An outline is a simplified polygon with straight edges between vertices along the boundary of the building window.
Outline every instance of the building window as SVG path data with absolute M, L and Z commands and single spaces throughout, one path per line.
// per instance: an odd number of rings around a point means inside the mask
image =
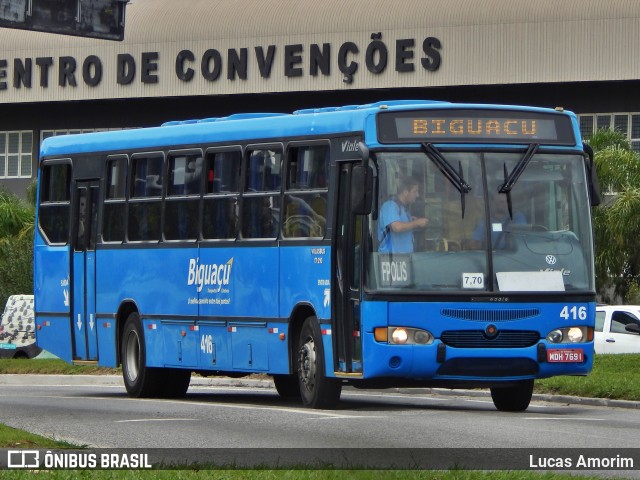
M 11 131 L 7 132 L 0 132 L 0 178 L 31 178 L 32 174 L 32 163 L 33 135 L 33 131 Z
M 114 129 L 100 128 L 94 129 L 72 129 L 50 130 L 42 130 L 40 134 L 40 143 L 47 138 L 55 136 L 72 134 L 89 133 L 105 131 L 114 130 L 122 130 L 118 128 Z
M 582 114 L 578 116 L 579 120 L 580 130 L 583 137 L 588 140 L 597 129 L 613 129 L 624 134 L 628 139 L 633 150 L 640 153 L 640 113 L 631 113 L 618 112 L 614 113 Z

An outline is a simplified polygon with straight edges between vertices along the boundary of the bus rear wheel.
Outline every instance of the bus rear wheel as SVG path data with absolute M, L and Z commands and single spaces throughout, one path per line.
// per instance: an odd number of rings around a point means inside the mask
M 499 387 L 491 388 L 491 396 L 495 406 L 499 411 L 514 412 L 518 412 L 525 411 L 528 407 L 532 398 L 534 382 L 533 380 L 521 381 L 516 385 L 505 387 Z
M 121 347 L 122 369 L 125 387 L 130 396 L 137 397 L 153 397 L 157 396 L 161 393 L 162 377 L 161 378 L 162 369 L 146 367 L 146 349 L 141 321 L 138 313 L 133 312 L 127 318 L 122 335 Z
M 288 375 L 273 375 L 274 385 L 280 397 L 290 399 L 300 399 L 301 395 L 299 383 L 298 376 L 294 374 Z
M 334 409 L 338 404 L 341 392 L 341 384 L 337 379 L 327 378 L 325 371 L 325 359 L 321 333 L 317 319 L 309 316 L 304 322 L 299 338 L 297 354 L 297 367 L 299 388 L 303 404 L 308 407 L 320 409 Z

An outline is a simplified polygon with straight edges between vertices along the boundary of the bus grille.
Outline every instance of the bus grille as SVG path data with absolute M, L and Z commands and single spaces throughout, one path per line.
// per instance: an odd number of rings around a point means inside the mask
M 500 331 L 495 338 L 488 338 L 483 331 L 477 330 L 472 331 L 446 331 L 441 334 L 441 341 L 448 346 L 458 348 L 524 348 L 533 346 L 539 341 L 540 337 L 539 333 L 535 331 Z
M 538 316 L 540 312 L 538 308 L 526 309 L 489 310 L 469 309 L 461 309 L 445 308 L 441 310 L 442 316 L 458 319 L 465 320 L 487 322 L 491 322 L 512 321 L 526 319 Z

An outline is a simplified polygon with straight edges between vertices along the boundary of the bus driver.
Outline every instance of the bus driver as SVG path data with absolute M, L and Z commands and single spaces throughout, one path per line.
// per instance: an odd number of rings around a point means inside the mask
M 419 197 L 419 184 L 414 178 L 401 178 L 399 190 L 395 196 L 384 203 L 381 208 L 379 218 L 378 228 L 379 252 L 384 253 L 413 253 L 413 230 L 425 227 L 428 223 L 428 219 L 423 217 L 419 218 L 411 216 L 408 209 Z

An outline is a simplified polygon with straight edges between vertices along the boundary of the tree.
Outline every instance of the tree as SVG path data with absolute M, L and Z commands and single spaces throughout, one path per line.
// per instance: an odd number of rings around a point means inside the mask
M 4 190 L 0 190 L 0 241 L 14 236 L 33 234 L 34 214 L 34 207 L 20 199 L 16 195 Z
M 617 297 L 624 303 L 640 303 L 640 250 L 637 243 L 640 238 L 640 155 L 631 149 L 625 135 L 611 130 L 601 130 L 594 133 L 589 143 L 594 150 L 596 167 L 604 201 L 599 207 L 595 207 L 592 212 L 594 225 L 595 245 L 596 289 L 601 299 L 606 302 L 614 302 Z
M 30 294 L 33 290 L 33 260 L 34 202 L 33 195 L 34 187 L 30 186 L 30 192 L 31 204 L 20 199 L 15 195 L 4 190 L 0 190 L 0 311 L 10 295 L 15 294 Z

